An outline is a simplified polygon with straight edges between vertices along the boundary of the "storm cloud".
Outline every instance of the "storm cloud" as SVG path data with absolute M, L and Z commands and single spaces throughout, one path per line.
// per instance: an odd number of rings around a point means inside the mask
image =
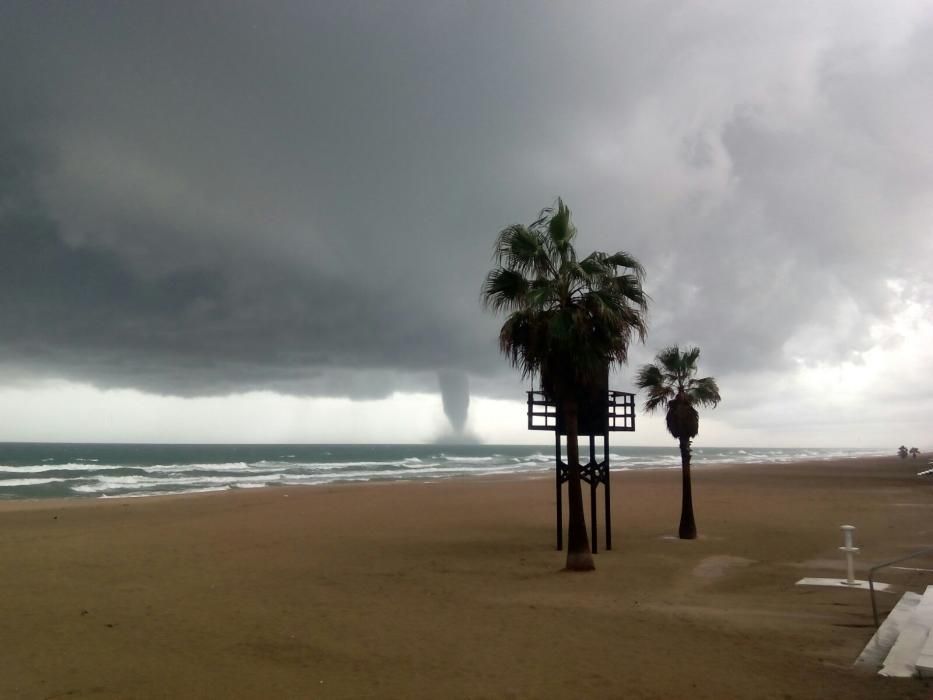
M 8 2 L 0 10 L 0 259 L 0 379 L 55 377 L 163 394 L 212 395 L 259 389 L 302 395 L 368 397 L 441 388 L 454 428 L 462 427 L 470 394 L 513 396 L 520 384 L 496 351 L 497 320 L 481 312 L 477 298 L 496 232 L 563 196 L 574 210 L 582 249 L 628 250 L 645 263 L 651 297 L 649 346 L 633 353 L 635 362 L 671 341 L 698 343 L 709 371 L 753 386 L 755 374 L 857 360 L 880 342 L 873 328 L 889 321 L 906 303 L 933 306 L 933 146 L 928 128 L 933 106 L 933 17 L 925 4 L 783 3 L 586 4 L 534 3 L 24 3 Z

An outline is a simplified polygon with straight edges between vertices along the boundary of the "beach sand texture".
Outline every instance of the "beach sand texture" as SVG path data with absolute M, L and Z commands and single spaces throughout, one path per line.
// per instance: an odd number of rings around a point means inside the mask
M 678 470 L 632 471 L 613 475 L 614 551 L 596 556 L 596 573 L 562 573 L 563 555 L 553 550 L 553 481 L 547 478 L 465 479 L 429 484 L 390 484 L 268 489 L 150 499 L 10 502 L 0 505 L 0 618 L 0 698 L 654 698 L 666 700 L 748 698 L 926 698 L 930 685 L 857 673 L 849 668 L 873 632 L 867 592 L 794 586 L 800 577 L 843 575 L 839 524 L 857 525 L 858 576 L 864 577 L 868 565 L 933 544 L 933 485 L 914 476 L 922 460 L 872 459 L 696 470 L 693 480 L 700 541 L 672 540 L 679 518 L 680 478 Z M 933 581 L 933 573 L 893 571 L 881 579 L 917 590 Z M 900 596 L 880 594 L 883 612 Z

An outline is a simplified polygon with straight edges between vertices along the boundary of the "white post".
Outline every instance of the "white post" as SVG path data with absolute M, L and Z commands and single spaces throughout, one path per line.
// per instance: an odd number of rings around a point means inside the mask
M 844 583 L 848 585 L 856 585 L 854 574 L 854 555 L 860 551 L 859 548 L 853 546 L 853 534 L 856 528 L 851 525 L 842 525 L 840 529 L 844 532 L 844 546 L 838 548 L 845 553 L 847 564 L 847 579 Z

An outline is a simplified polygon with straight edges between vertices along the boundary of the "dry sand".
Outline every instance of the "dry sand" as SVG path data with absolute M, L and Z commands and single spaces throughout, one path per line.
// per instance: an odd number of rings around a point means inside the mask
M 679 471 L 623 472 L 614 475 L 614 551 L 598 553 L 596 573 L 561 573 L 563 555 L 553 550 L 553 482 L 549 479 L 463 480 L 426 484 L 288 488 L 121 501 L 13 502 L 0 506 L 0 698 L 683 698 L 923 698 L 932 692 L 924 681 L 887 679 L 855 673 L 849 667 L 873 631 L 867 592 L 794 586 L 800 577 L 842 575 L 839 524 L 856 524 L 861 567 L 933 544 L 933 485 L 913 476 L 921 462 L 896 458 L 695 470 L 695 495 L 700 541 L 672 540 L 679 514 Z M 933 573 L 893 571 L 881 578 L 917 590 L 933 582 Z M 881 594 L 885 612 L 898 596 Z

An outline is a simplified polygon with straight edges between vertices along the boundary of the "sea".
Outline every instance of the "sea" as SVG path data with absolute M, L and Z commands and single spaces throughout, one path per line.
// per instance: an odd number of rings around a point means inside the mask
M 91 498 L 141 497 L 245 489 L 315 486 L 339 483 L 400 481 L 434 482 L 445 479 L 510 475 L 542 475 L 554 470 L 554 447 L 503 445 L 408 445 L 340 444 L 336 445 L 206 444 L 198 445 L 126 444 L 0 443 L 0 499 Z M 694 446 L 692 464 L 696 468 L 711 464 L 784 463 L 805 460 L 824 460 L 888 454 L 890 450 L 791 448 L 723 448 Z M 617 471 L 640 469 L 679 469 L 680 457 L 676 444 L 669 447 L 610 447 L 610 470 Z

